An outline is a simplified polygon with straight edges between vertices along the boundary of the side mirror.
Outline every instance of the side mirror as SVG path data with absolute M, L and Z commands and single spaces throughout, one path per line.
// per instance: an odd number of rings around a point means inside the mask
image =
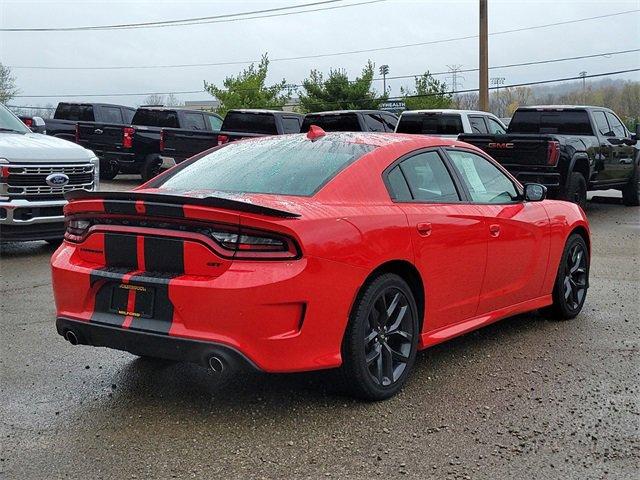
M 545 199 L 547 194 L 547 188 L 543 185 L 535 183 L 528 183 L 524 185 L 524 197 L 526 201 L 536 202 L 541 201 Z
M 608 137 L 607 140 L 610 144 L 615 145 L 620 145 L 624 143 L 624 142 L 622 139 L 614 137 Z

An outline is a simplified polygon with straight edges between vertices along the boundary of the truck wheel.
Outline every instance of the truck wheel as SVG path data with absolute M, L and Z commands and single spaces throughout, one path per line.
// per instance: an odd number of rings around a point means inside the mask
M 146 182 L 158 175 L 160 173 L 162 162 L 161 158 L 157 155 L 153 154 L 149 154 L 145 159 L 144 163 L 141 169 L 141 176 L 144 182 Z
M 635 166 L 633 174 L 629 181 L 622 189 L 623 204 L 626 206 L 640 206 L 640 166 Z
M 571 172 L 567 183 L 565 187 L 561 188 L 558 198 L 564 200 L 575 203 L 584 209 L 586 207 L 587 189 L 586 181 L 583 175 L 578 172 Z
M 100 161 L 100 170 L 99 175 L 101 180 L 112 180 L 117 176 L 119 172 L 119 168 L 117 162 L 111 161 Z

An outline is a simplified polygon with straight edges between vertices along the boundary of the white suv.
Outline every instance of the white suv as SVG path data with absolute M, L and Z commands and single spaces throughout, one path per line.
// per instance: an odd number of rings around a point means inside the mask
M 413 110 L 401 112 L 395 131 L 397 133 L 419 134 L 451 138 L 455 138 L 462 133 L 506 134 L 506 127 L 500 119 L 493 114 L 482 111 L 444 109 L 440 110 Z

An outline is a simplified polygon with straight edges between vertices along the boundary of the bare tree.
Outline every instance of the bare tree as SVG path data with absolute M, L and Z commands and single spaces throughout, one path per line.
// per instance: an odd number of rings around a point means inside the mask
M 13 76 L 9 67 L 6 67 L 0 63 L 0 103 L 5 103 L 11 100 L 19 91 L 15 85 L 15 77 Z

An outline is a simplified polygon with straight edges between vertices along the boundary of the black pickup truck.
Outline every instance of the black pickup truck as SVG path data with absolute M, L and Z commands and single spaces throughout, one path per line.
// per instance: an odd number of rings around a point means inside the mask
M 503 165 L 522 183 L 529 182 L 541 183 L 549 188 L 549 197 L 571 201 L 585 207 L 587 190 L 618 189 L 622 191 L 624 205 L 639 206 L 640 150 L 637 145 L 638 133 L 630 133 L 614 112 L 607 108 L 590 106 L 537 106 L 517 108 L 505 134 L 497 135 L 473 134 L 460 134 L 459 140 L 472 144 L 482 149 Z
M 255 110 L 230 110 L 223 121 L 217 114 L 184 109 L 147 107 L 141 107 L 136 112 L 130 125 L 103 124 L 103 125 L 78 123 L 78 143 L 87 148 L 93 150 L 101 160 L 101 177 L 107 179 L 112 179 L 119 173 L 139 173 L 145 181 L 155 176 L 162 170 L 170 167 L 198 153 L 224 143 L 247 137 L 299 132 L 302 121 L 302 115 L 279 111 Z
M 330 111 L 310 113 L 305 116 L 300 132 L 304 133 L 308 132 L 311 125 L 316 125 L 327 131 L 368 132 L 394 132 L 398 121 L 398 117 L 392 113 L 379 110 L 342 110 L 338 111 Z

